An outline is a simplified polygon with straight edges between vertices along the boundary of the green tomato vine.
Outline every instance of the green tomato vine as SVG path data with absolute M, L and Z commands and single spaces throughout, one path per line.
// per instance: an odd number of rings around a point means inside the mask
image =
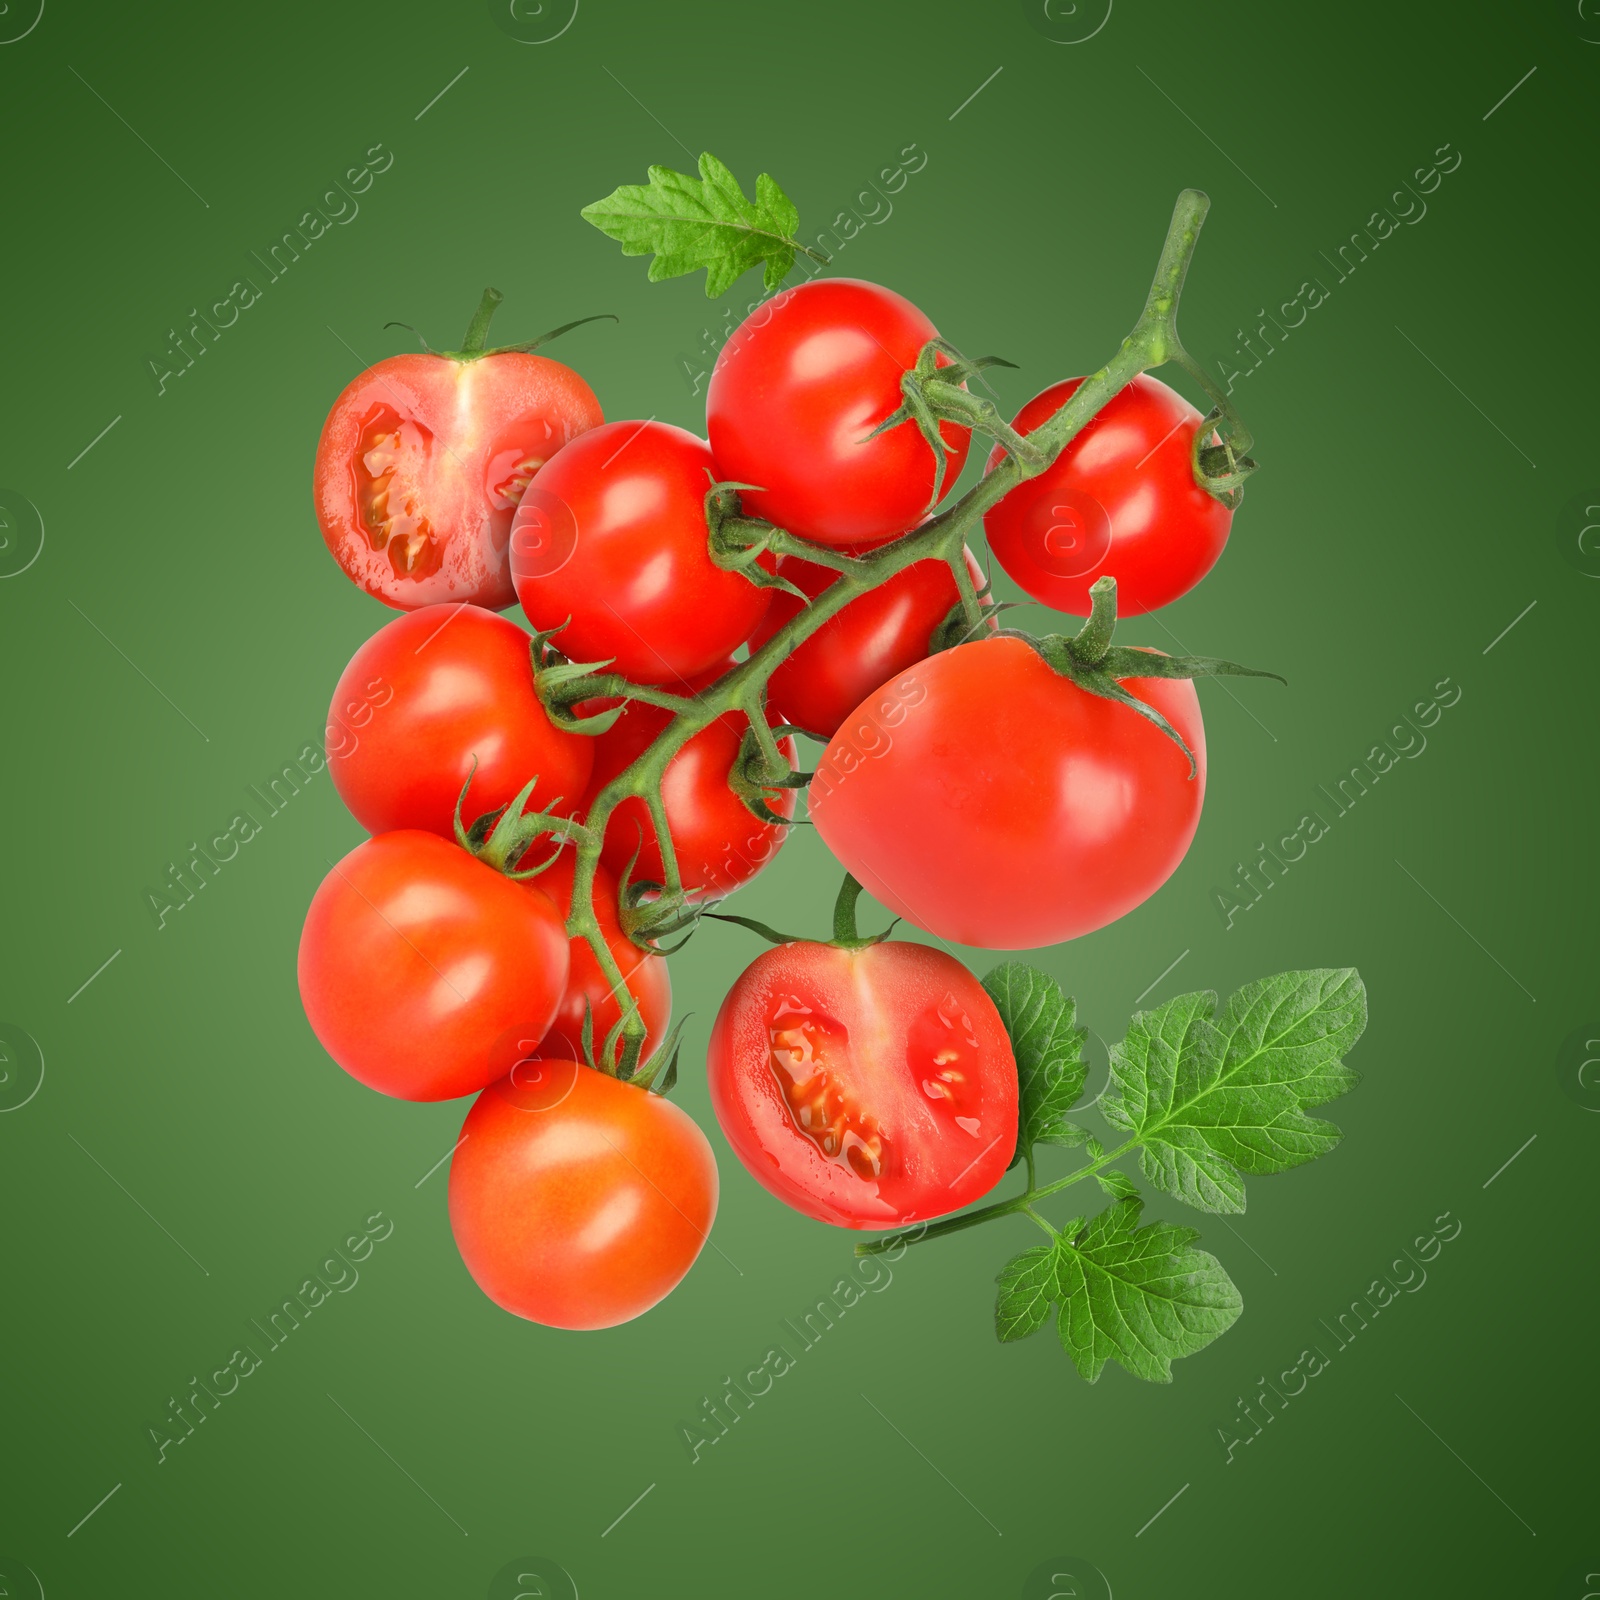
M 622 915 L 629 937 L 646 950 L 691 927 L 703 911 L 684 891 L 660 789 L 667 766 L 689 740 L 729 712 L 744 717 L 748 729 L 729 782 L 756 818 L 780 822 L 761 797 L 774 788 L 803 786 L 765 717 L 766 684 L 777 666 L 847 605 L 920 561 L 943 560 L 953 573 L 961 599 L 939 643 L 959 643 L 988 625 L 996 609 L 972 582 L 963 551 L 985 513 L 1020 483 L 1046 470 L 1103 405 L 1140 374 L 1171 362 L 1188 372 L 1214 404 L 1196 435 L 1192 468 L 1201 487 L 1232 508 L 1254 463 L 1251 436 L 1228 396 L 1185 349 L 1177 329 L 1180 296 L 1210 202 L 1203 192 L 1186 188 L 1178 197 L 1144 310 L 1113 356 L 1083 382 L 1059 410 L 1028 434 L 1017 433 L 991 400 L 964 387 L 996 358 L 969 361 L 944 340 L 931 341 L 902 380 L 903 404 L 878 429 L 915 424 L 930 443 L 940 486 L 946 463 L 937 425 L 948 420 L 985 435 L 1003 447 L 1004 457 L 978 483 L 911 533 L 858 557 L 818 546 L 741 511 L 738 484 L 713 484 L 706 496 L 707 545 L 715 563 L 763 585 L 789 587 L 756 563 L 763 555 L 792 555 L 834 570 L 839 576 L 746 659 L 692 697 L 633 683 L 600 664 L 567 661 L 557 650 L 559 631 L 536 635 L 532 651 L 539 697 L 558 726 L 598 735 L 614 722 L 621 708 L 585 715 L 575 708 L 594 699 L 634 700 L 666 709 L 672 718 L 651 745 L 598 793 L 583 822 L 550 813 L 520 813 L 526 796 L 459 833 L 462 842 L 505 870 L 514 869 L 535 838 L 549 834 L 573 845 L 575 866 L 568 935 L 585 939 L 623 1007 L 623 1016 L 597 1052 L 596 1066 L 627 1081 L 659 1080 L 656 1065 L 640 1062 L 646 1029 L 595 915 L 593 887 L 606 829 L 619 803 L 637 797 L 649 811 L 663 864 L 662 883 L 624 882 Z M 633 254 L 655 251 L 651 279 L 707 268 L 707 293 L 720 292 L 749 266 L 765 263 L 767 289 L 776 289 L 800 250 L 797 214 L 777 185 L 763 174 L 752 207 L 727 169 L 708 155 L 701 160 L 702 182 L 654 166 L 647 186 L 625 186 L 583 213 Z M 1182 740 L 1152 709 L 1119 687 L 1119 675 L 1191 677 L 1221 673 L 1263 675 L 1215 658 L 1156 656 L 1112 646 L 1116 582 L 1104 577 L 1094 587 L 1094 611 L 1076 637 L 1018 635 L 1082 688 L 1117 700 Z M 999 1209 L 1028 1210 L 1019 1200 Z

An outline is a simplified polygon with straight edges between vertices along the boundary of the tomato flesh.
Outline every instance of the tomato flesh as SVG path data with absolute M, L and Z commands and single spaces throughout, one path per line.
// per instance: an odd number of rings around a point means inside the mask
M 717 1016 L 708 1053 L 708 1080 L 714 1109 L 725 1134 L 751 1175 L 786 1203 L 817 1219 L 849 1227 L 890 1227 L 957 1209 L 991 1189 L 1011 1160 L 1016 1138 L 1017 1084 L 1012 1048 L 992 1002 L 974 976 L 951 956 L 923 945 L 890 940 L 857 952 L 801 940 L 764 953 L 738 978 Z
M 316 456 L 314 503 L 327 547 L 353 582 L 393 607 L 404 611 L 453 599 L 501 610 L 514 602 L 508 548 L 515 506 L 531 480 L 565 443 L 604 421 L 599 403 L 583 379 L 560 363 L 534 353 L 510 352 L 463 361 L 427 353 L 391 357 L 362 372 L 340 395 L 324 424 Z

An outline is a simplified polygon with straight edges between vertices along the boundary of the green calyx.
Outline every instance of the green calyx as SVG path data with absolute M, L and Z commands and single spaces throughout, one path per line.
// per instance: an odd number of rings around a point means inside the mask
M 457 799 L 454 818 L 455 841 L 480 861 L 516 881 L 535 878 L 552 864 L 555 855 L 528 870 L 518 870 L 520 861 L 538 838 L 549 836 L 563 842 L 588 840 L 591 831 L 571 817 L 555 814 L 564 797 L 557 796 L 544 811 L 524 809 L 539 779 L 530 779 L 509 804 L 479 815 L 469 826 L 463 824 L 462 811 L 476 771 L 476 759 Z
M 568 322 L 530 341 L 491 348 L 487 347 L 488 330 L 496 310 L 505 298 L 499 290 L 491 287 L 485 289 L 459 350 L 434 350 L 412 325 L 397 321 L 387 322 L 384 327 L 402 327 L 415 334 L 426 353 L 461 362 L 474 361 L 489 356 L 513 353 L 528 353 L 586 323 L 601 320 L 621 321 L 614 314 L 598 314 Z
M 1000 440 L 1015 454 L 1032 461 L 1038 453 L 1003 420 L 993 402 L 968 393 L 965 383 L 992 365 L 1013 369 L 1016 365 L 995 355 L 969 360 L 945 340 L 936 338 L 923 345 L 913 366 L 901 377 L 902 404 L 865 438 L 870 439 L 907 422 L 914 422 L 932 452 L 935 467 L 933 492 L 925 510 L 932 511 L 941 497 L 949 456 L 957 453 L 958 447 L 945 441 L 940 430 L 941 420 L 980 430 Z
M 1189 762 L 1191 779 L 1197 771 L 1194 755 L 1180 734 L 1157 709 L 1122 686 L 1130 678 L 1190 679 L 1213 676 L 1267 677 L 1286 684 L 1287 680 L 1275 673 L 1249 668 L 1221 658 L 1171 655 L 1112 644 L 1116 618 L 1116 580 L 1109 576 L 1098 579 L 1090 588 L 1091 613 L 1076 636 L 1050 635 L 1039 637 L 1004 629 L 1003 636 L 1024 639 L 1052 669 L 1082 690 L 1119 703 L 1147 719 L 1182 749 Z
M 847 872 L 836 900 L 833 917 L 833 937 L 828 940 L 816 940 L 780 932 L 757 920 L 736 915 L 706 911 L 700 914 L 714 920 L 738 924 L 775 945 L 798 943 L 825 943 L 839 949 L 857 951 L 869 948 L 888 940 L 898 922 L 898 918 L 881 932 L 863 937 L 858 933 L 856 912 L 857 902 L 862 891 L 861 884 Z

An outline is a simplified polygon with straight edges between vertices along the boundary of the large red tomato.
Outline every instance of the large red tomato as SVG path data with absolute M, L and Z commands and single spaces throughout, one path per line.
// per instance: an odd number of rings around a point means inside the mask
M 555 643 L 575 661 L 611 661 L 616 671 L 639 683 L 662 683 L 700 673 L 748 639 L 767 608 L 770 591 L 716 565 L 709 555 L 704 500 L 712 483 L 710 451 L 703 440 L 668 423 L 615 422 L 593 430 L 544 470 L 522 500 L 512 538 L 512 564 L 518 598 L 532 625 L 541 630 L 565 626 Z
M 485 1089 L 468 1114 L 450 1167 L 449 1206 L 452 1229 L 465 1265 L 481 1289 L 503 1309 L 547 1326 L 579 1330 L 610 1327 L 635 1318 L 664 1298 L 686 1275 L 710 1233 L 718 1198 L 717 1170 L 709 1142 L 686 1112 L 659 1096 L 570 1061 L 521 1062 L 508 1078 Z
M 668 764 L 660 786 L 683 885 L 692 898 L 719 897 L 750 880 L 776 856 L 789 830 L 755 816 L 728 785 L 728 775 L 739 754 L 747 722 L 741 713 L 729 712 L 691 738 Z M 642 798 L 628 797 L 615 808 L 607 829 L 602 859 L 620 879 L 637 851 L 631 874 L 632 880 L 662 881 L 663 864 L 649 812 Z M 648 747 L 672 718 L 666 710 L 634 701 L 608 731 L 597 738 L 588 802 Z M 777 816 L 792 817 L 795 807 L 795 789 L 764 790 L 766 804 Z M 793 740 L 785 737 L 778 745 L 792 766 L 797 758 Z
M 855 279 L 828 279 L 799 285 L 762 304 L 731 336 L 718 357 L 707 392 L 707 425 L 719 478 L 759 486 L 740 495 L 744 509 L 806 539 L 832 546 L 879 543 L 913 528 L 928 509 L 936 483 L 934 453 L 914 422 L 907 421 L 872 439 L 867 436 L 902 405 L 901 378 L 938 330 L 916 306 L 891 290 Z M 971 434 L 965 427 L 943 422 L 939 431 L 949 447 L 941 496 L 949 491 L 965 462 Z
M 1130 616 L 1156 609 L 1183 595 L 1207 574 L 1225 548 L 1233 513 L 1195 482 L 1191 460 L 1193 442 L 1203 418 L 1183 397 L 1155 378 L 1142 374 L 1111 398 L 1040 476 L 1022 482 L 986 513 L 985 526 L 991 549 L 1006 571 L 1038 602 L 1079 616 L 1090 614 L 1089 586 L 1102 574 L 1116 578 L 1119 615 Z M 1053 385 L 1029 401 L 1016 416 L 1014 427 L 1026 434 L 1061 409 L 1083 380 L 1075 377 Z M 1004 454 L 997 446 L 988 463 L 991 471 Z
M 1021 639 L 997 637 L 962 645 L 911 669 L 858 707 L 830 742 L 809 788 L 809 814 L 828 847 L 871 894 L 897 914 L 940 938 L 986 948 L 1029 949 L 1080 936 L 1114 921 L 1147 899 L 1176 870 L 1198 826 L 1206 778 L 1204 731 L 1194 685 L 1186 680 L 1128 679 L 1123 687 L 1162 713 L 1195 754 L 1196 776 L 1178 745 L 1136 711 L 1075 687 Z
M 464 783 L 473 778 L 462 813 L 465 822 L 510 802 L 532 778 L 539 778 L 528 805 L 544 810 L 560 799 L 562 813 L 577 810 L 594 763 L 592 739 L 554 727 L 535 693 L 528 634 L 514 622 L 477 607 L 439 605 L 392 620 L 358 649 L 339 680 L 329 712 L 328 759 L 335 786 L 353 815 L 371 834 L 416 827 L 453 838 L 453 815 Z
M 321 431 L 315 466 L 315 508 L 327 547 L 353 582 L 395 608 L 406 610 L 452 599 L 501 610 L 514 602 L 507 547 L 515 508 L 530 480 L 566 442 L 603 422 L 601 407 L 585 381 L 563 364 L 534 353 L 508 352 L 471 355 L 404 354 L 381 361 L 352 380 L 335 403 Z
M 671 984 L 666 961 L 639 948 L 626 936 L 620 924 L 616 880 L 603 864 L 598 864 L 590 898 L 605 941 L 639 1008 L 647 1030 L 644 1057 L 654 1051 L 666 1034 L 671 1012 Z M 589 1005 L 593 1022 L 593 1043 L 597 1056 L 613 1026 L 621 1019 L 622 1007 L 585 937 L 570 940 L 571 964 L 567 983 L 555 1019 L 538 1049 L 541 1056 L 581 1060 L 585 1000 Z M 575 864 L 573 852 L 567 849 L 545 872 L 523 882 L 552 899 L 562 917 L 570 916 Z
M 1018 1082 L 1012 1048 L 995 1006 L 971 972 L 944 952 L 912 942 L 883 942 L 857 951 L 802 940 L 765 951 L 735 982 L 716 1017 L 708 1052 L 708 1084 L 719 1124 L 745 1167 L 768 1190 L 809 1217 L 851 1228 L 887 1228 L 952 1212 L 985 1194 L 1005 1172 L 1013 1154 L 1018 1126 Z
M 416 1102 L 448 1099 L 480 1090 L 534 1051 L 555 1017 L 569 971 L 569 947 L 561 917 L 549 897 L 496 871 L 436 834 L 408 829 L 368 839 L 332 868 L 312 899 L 299 945 L 298 978 L 305 1015 L 325 1049 L 352 1077 L 386 1094 Z
M 929 654 L 931 636 L 961 598 L 948 564 L 938 559 L 913 564 L 877 588 L 853 600 L 779 664 L 769 679 L 767 707 L 773 720 L 799 727 L 825 738 L 831 736 L 850 711 L 877 688 Z M 779 562 L 779 573 L 814 598 L 839 576 L 830 569 L 787 556 Z M 804 601 L 778 590 L 763 623 L 750 642 L 753 652 L 802 609 Z M 982 587 L 986 577 L 969 551 L 966 564 L 976 587 Z

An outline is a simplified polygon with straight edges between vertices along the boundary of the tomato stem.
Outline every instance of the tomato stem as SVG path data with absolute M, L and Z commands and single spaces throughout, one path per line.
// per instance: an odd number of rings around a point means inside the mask
M 847 871 L 840 888 L 833 913 L 833 934 L 835 943 L 848 948 L 861 944 L 857 923 L 857 902 L 861 893 L 861 884 Z
M 497 289 L 490 287 L 484 290 L 478 307 L 468 327 L 459 355 L 463 358 L 470 359 L 482 354 L 486 350 L 489 327 L 496 311 L 504 297 Z
M 857 1244 L 853 1252 L 859 1257 L 881 1254 L 891 1249 L 917 1243 L 924 1239 L 947 1236 L 1008 1215 L 1026 1214 L 1054 1235 L 1059 1233 L 1032 1210 L 1034 1202 L 1055 1194 L 1097 1173 L 1138 1147 L 1140 1141 L 1134 1137 L 1115 1150 L 1104 1153 L 1061 1179 L 1041 1186 L 1035 1183 L 1032 1148 L 1027 1151 L 1027 1187 L 1020 1195 L 931 1223 L 920 1224 L 913 1228 Z

